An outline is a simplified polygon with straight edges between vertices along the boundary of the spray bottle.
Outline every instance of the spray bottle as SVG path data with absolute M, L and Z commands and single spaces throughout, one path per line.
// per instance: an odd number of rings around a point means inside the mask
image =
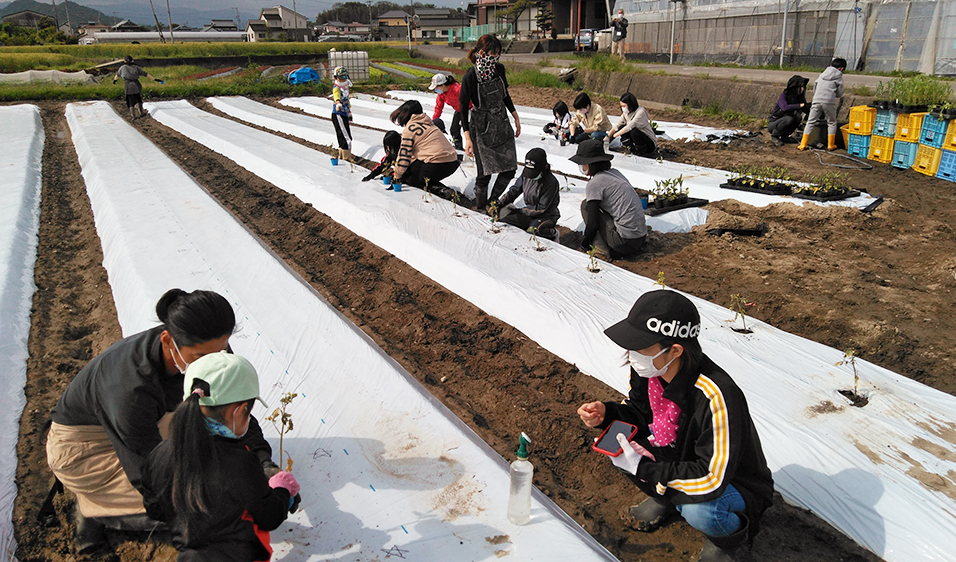
M 530 522 L 531 495 L 534 466 L 528 459 L 527 445 L 531 443 L 530 439 L 523 431 L 519 439 L 520 444 L 517 454 L 517 459 L 510 465 L 510 490 L 507 515 L 510 522 L 517 525 L 524 525 Z

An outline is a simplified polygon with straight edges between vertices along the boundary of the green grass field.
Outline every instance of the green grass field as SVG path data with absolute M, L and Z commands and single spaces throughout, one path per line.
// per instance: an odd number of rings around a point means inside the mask
M 87 69 L 122 58 L 128 54 L 138 59 L 233 56 L 308 54 L 323 55 L 333 48 L 339 51 L 360 50 L 368 52 L 372 61 L 417 61 L 402 47 L 379 43 L 184 43 L 171 45 L 153 44 L 131 45 L 127 44 L 30 46 L 26 47 L 0 47 L 0 72 L 9 73 L 33 69 L 75 71 Z M 165 81 L 165 85 L 144 81 L 145 99 L 193 97 L 219 95 L 323 95 L 329 91 L 328 83 L 290 86 L 280 73 L 264 78 L 254 71 L 256 64 L 251 62 L 244 71 L 232 76 L 199 81 L 185 78 L 212 69 L 197 65 L 149 66 L 145 68 L 150 74 Z M 0 101 L 21 101 L 45 99 L 67 100 L 118 99 L 123 95 L 122 86 L 111 84 L 110 73 L 99 77 L 100 83 L 89 85 L 66 85 L 42 83 L 22 85 L 0 85 Z M 356 84 L 357 92 L 383 86 L 414 87 L 431 77 L 431 73 L 415 71 L 394 66 L 407 72 L 421 75 L 421 80 L 403 79 L 372 69 L 369 81 Z

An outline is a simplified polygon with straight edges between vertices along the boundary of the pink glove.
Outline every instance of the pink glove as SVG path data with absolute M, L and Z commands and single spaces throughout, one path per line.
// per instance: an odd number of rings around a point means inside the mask
M 289 491 L 291 497 L 297 496 L 301 487 L 291 472 L 281 471 L 272 476 L 269 480 L 269 486 L 272 488 L 284 488 Z

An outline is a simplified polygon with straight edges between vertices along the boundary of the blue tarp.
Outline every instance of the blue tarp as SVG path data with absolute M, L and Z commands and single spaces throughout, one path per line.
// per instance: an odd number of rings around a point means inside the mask
M 290 84 L 301 84 L 313 81 L 321 81 L 320 75 L 313 69 L 309 67 L 303 67 L 290 73 L 288 79 Z

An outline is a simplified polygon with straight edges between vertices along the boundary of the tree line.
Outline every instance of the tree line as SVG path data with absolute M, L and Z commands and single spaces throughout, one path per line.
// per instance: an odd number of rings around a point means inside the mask
M 335 21 L 346 23 L 356 22 L 361 23 L 369 23 L 376 22 L 380 15 L 392 10 L 400 10 L 410 14 L 413 9 L 435 9 L 436 5 L 432 3 L 423 3 L 415 2 L 402 4 L 386 1 L 379 1 L 374 3 L 354 2 L 335 3 L 331 9 L 319 12 L 315 20 L 319 24 Z

